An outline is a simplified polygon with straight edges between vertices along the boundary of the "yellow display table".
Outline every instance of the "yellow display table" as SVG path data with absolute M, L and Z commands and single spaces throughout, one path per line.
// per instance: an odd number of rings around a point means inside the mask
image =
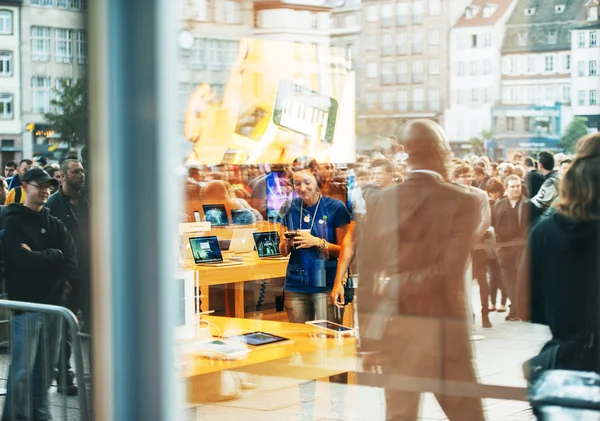
M 215 360 L 193 354 L 190 350 L 189 342 L 182 345 L 182 349 L 187 349 L 183 355 L 183 374 L 187 381 L 187 398 L 190 403 L 199 403 L 214 400 L 218 397 L 222 370 L 237 371 L 266 376 L 294 378 L 302 380 L 314 380 L 332 375 L 356 370 L 358 363 L 355 347 L 356 341 L 354 337 L 328 337 L 323 335 L 323 331 L 310 325 L 248 319 L 241 319 L 205 316 L 203 319 L 214 325 L 211 329 L 212 334 L 230 336 L 255 331 L 262 331 L 289 338 L 292 342 L 254 348 L 245 359 L 232 361 Z

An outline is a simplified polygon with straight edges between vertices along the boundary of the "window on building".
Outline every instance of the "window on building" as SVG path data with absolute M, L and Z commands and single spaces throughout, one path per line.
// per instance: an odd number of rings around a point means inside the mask
M 558 14 L 563 13 L 565 9 L 565 5 L 563 4 L 559 5 L 555 5 L 555 13 Z
M 381 35 L 381 54 L 384 56 L 388 56 L 393 54 L 393 51 L 392 34 L 388 33 L 385 33 Z
M 440 73 L 440 68 L 439 59 L 430 59 L 429 62 L 429 74 L 432 75 L 439 75 Z
M 477 48 L 478 44 L 478 35 L 476 34 L 471 34 L 471 40 L 470 47 L 473 48 Z
M 563 56 L 563 65 L 565 72 L 570 71 L 571 65 L 571 55 L 569 54 L 567 54 Z
M 386 90 L 382 92 L 382 109 L 385 111 L 389 111 L 393 110 L 394 103 L 393 98 L 393 91 L 387 90 Z
M 533 16 L 535 14 L 536 10 L 535 8 L 526 8 L 524 12 L 525 16 Z
M 398 89 L 397 102 L 397 106 L 398 110 L 403 111 L 409 110 L 408 109 L 408 91 L 405 89 L 400 89 L 399 91 Z
M 589 62 L 589 76 L 596 76 L 597 72 L 597 62 L 594 60 L 593 60 Z
M 31 57 L 33 61 L 49 61 L 50 57 L 50 28 L 46 27 L 32 26 L 31 29 Z
M 382 76 L 381 74 L 382 80 L 381 78 L 382 83 L 387 85 L 392 84 L 394 83 L 393 68 L 393 63 L 391 62 L 383 62 L 381 68 L 382 66 Z
M 415 0 L 413 1 L 412 14 L 412 23 L 415 24 L 421 24 L 423 20 L 423 15 L 424 5 L 422 0 Z
M 381 7 L 381 21 L 382 27 L 389 27 L 392 25 L 393 17 L 393 4 L 389 3 L 387 4 L 383 4 Z
M 375 92 L 367 92 L 366 95 L 366 108 L 370 110 L 374 109 L 377 105 L 377 93 Z
M 3 35 L 8 35 L 12 34 L 13 30 L 13 13 L 10 11 L 4 10 L 0 10 L 0 34 Z
M 366 18 L 368 22 L 376 22 L 378 19 L 378 6 L 376 5 L 368 5 L 366 9 Z
M 69 0 L 56 0 L 56 5 L 58 8 L 67 9 L 69 6 Z
M 586 46 L 586 42 L 585 33 L 583 32 L 579 32 L 578 37 L 578 47 L 583 48 Z
M 9 51 L 0 51 L 0 76 L 12 76 L 13 70 L 13 53 Z
M 528 55 L 527 58 L 527 73 L 535 73 L 536 67 L 536 56 L 534 55 Z
M 547 35 L 547 43 L 551 45 L 553 45 L 557 43 L 557 31 L 555 30 L 550 30 Z
M 429 10 L 429 15 L 432 16 L 437 16 L 441 14 L 441 0 L 429 0 L 429 6 L 428 4 Z
M 377 48 L 377 35 L 369 34 L 366 38 L 366 46 L 367 50 L 376 50 Z
M 192 54 L 192 67 L 201 69 L 205 69 L 207 61 L 206 40 L 198 37 L 195 41 Z
M 440 43 L 440 30 L 437 28 L 429 29 L 428 40 L 429 45 L 439 45 Z
M 407 3 L 398 3 L 397 6 L 397 11 L 396 22 L 397 26 L 405 26 L 408 24 L 409 8 L 409 4 Z
M 492 45 L 492 34 L 488 32 L 487 32 L 483 34 L 483 46 L 484 48 L 491 47 Z
M 418 54 L 423 53 L 423 32 L 420 30 L 414 30 L 412 36 L 413 37 L 412 42 L 412 53 L 414 54 Z
M 589 7 L 588 8 L 588 21 L 593 21 L 598 20 L 598 6 L 593 6 L 593 5 Z
M 57 78 L 55 79 L 54 94 L 54 98 L 56 101 L 60 101 L 64 88 L 72 85 L 72 80 L 69 78 Z M 62 107 L 55 106 L 51 106 L 58 112 L 62 112 Z
M 595 31 L 590 31 L 589 36 L 589 47 L 596 47 L 597 45 L 597 32 Z
M 0 93 L 0 119 L 4 120 L 8 120 L 13 119 L 14 115 L 13 95 L 9 94 Z
M 578 76 L 582 77 L 585 76 L 585 62 L 583 61 L 579 61 L 578 64 Z
M 367 65 L 367 77 L 370 78 L 378 78 L 378 63 L 374 62 L 368 62 Z
M 87 61 L 88 52 L 87 49 L 87 35 L 85 31 L 77 31 L 76 47 L 77 49 L 77 60 L 79 64 L 85 64 Z
M 396 36 L 396 46 L 397 54 L 401 55 L 405 55 L 409 54 L 410 50 L 410 48 L 408 40 L 408 36 L 407 32 L 401 31 L 403 32 L 398 32 Z
M 82 10 L 87 10 L 87 1 L 85 0 L 70 0 L 69 4 L 69 8 L 73 10 L 84 11 Z
M 30 0 L 30 4 L 33 5 L 41 5 L 41 1 L 43 0 Z
M 582 106 L 585 105 L 586 105 L 586 92 L 583 90 L 579 90 L 578 93 L 578 105 Z
M 406 61 L 399 61 L 397 64 L 397 83 L 405 84 L 409 82 L 408 69 L 408 65 Z
M 466 66 L 465 62 L 461 61 L 460 60 L 457 64 L 457 76 L 465 76 L 465 70 Z
M 32 78 L 32 111 L 35 113 L 44 113 L 50 111 L 50 101 L 51 85 L 51 81 L 49 77 L 44 77 L 36 76 Z
M 496 11 L 498 7 L 497 5 L 493 4 L 487 4 L 483 9 L 483 16 L 484 18 L 491 17 Z
M 412 97 L 413 104 L 413 108 L 416 112 L 417 111 L 423 110 L 424 106 L 424 90 L 421 88 L 414 88 L 413 91 L 413 99 Z
M 429 109 L 431 110 L 435 110 L 436 111 L 441 110 L 440 93 L 440 92 L 439 88 L 430 88 L 428 92 Z
M 512 56 L 510 56 L 508 61 L 509 65 L 509 73 L 513 74 L 516 73 L 517 73 L 517 62 L 516 57 Z
M 548 101 L 553 101 L 556 99 L 555 96 L 555 91 L 554 86 L 546 86 L 545 91 L 545 100 Z
M 229 24 L 238 24 L 242 23 L 242 16 L 241 5 L 238 1 L 232 0 L 228 0 L 220 2 L 216 4 L 220 6 L 220 15 L 218 19 L 221 22 Z
M 471 61 L 469 64 L 469 72 L 471 76 L 474 76 L 478 74 L 478 63 L 475 61 Z
M 478 88 L 475 88 L 471 89 L 471 99 L 470 97 L 471 103 L 475 103 L 475 104 L 479 102 L 479 90 Z
M 571 99 L 571 87 L 568 85 L 566 85 L 562 87 L 562 101 L 566 103 L 570 103 Z
M 506 125 L 507 131 L 514 131 L 515 127 L 515 118 L 513 117 L 506 117 Z
M 491 74 L 492 68 L 492 64 L 491 60 L 487 59 L 483 61 L 483 74 L 487 74 L 485 75 Z
M 597 105 L 597 90 L 589 90 L 589 105 Z
M 548 55 L 546 56 L 545 57 L 545 71 L 550 72 L 554 71 L 554 58 L 552 55 Z
M 483 98 L 483 103 L 487 103 L 486 104 L 490 102 L 491 94 L 491 89 L 489 88 L 484 88 L 483 90 L 482 88 Z
M 41 5 L 44 6 L 49 7 L 53 7 L 55 2 L 54 0 L 41 0 Z
M 65 63 L 70 63 L 72 59 L 72 31 L 67 29 L 55 29 L 55 58 L 56 62 Z
M 528 32 L 519 32 L 517 35 L 517 42 L 518 46 L 527 46 L 528 38 Z
M 414 60 L 412 64 L 412 82 L 415 83 L 419 83 L 423 82 L 423 61 L 421 60 Z

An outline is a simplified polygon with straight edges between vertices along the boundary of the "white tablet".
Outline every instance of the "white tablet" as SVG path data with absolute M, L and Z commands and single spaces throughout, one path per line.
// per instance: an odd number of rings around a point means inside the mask
M 306 322 L 306 324 L 312 325 L 327 331 L 338 334 L 347 335 L 355 334 L 357 329 L 352 328 L 326 320 L 317 320 L 313 321 Z

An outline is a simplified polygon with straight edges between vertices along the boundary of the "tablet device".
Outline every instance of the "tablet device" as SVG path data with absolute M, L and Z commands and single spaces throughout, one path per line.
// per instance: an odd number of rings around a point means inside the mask
M 235 336 L 227 338 L 234 340 L 245 343 L 251 346 L 257 347 L 279 343 L 288 342 L 292 340 L 265 332 L 258 331 L 257 332 L 253 332 Z
M 355 333 L 356 329 L 332 322 L 325 320 L 318 320 L 314 321 L 310 321 L 306 323 L 331 332 L 339 334 L 351 334 Z
M 221 359 L 240 359 L 245 357 L 251 350 L 245 345 L 239 342 L 219 339 L 215 339 L 211 340 L 195 342 L 194 347 L 199 354 L 206 357 Z

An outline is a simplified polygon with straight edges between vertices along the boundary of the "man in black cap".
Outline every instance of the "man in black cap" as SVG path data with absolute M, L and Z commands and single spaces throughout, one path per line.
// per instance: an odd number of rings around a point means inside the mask
M 77 262 L 75 244 L 65 225 L 58 219 L 50 215 L 44 206 L 48 199 L 51 186 L 59 183 L 40 168 L 32 168 L 24 174 L 21 181 L 26 196 L 24 204 L 10 204 L 6 209 L 4 224 L 3 250 L 5 259 L 5 273 L 7 292 L 10 300 L 63 306 L 71 289 L 70 282 L 77 278 Z M 7 392 L 2 420 L 26 419 L 37 420 L 51 419 L 48 404 L 48 390 L 51 384 L 58 357 L 62 323 L 58 316 L 33 312 L 14 312 L 11 322 L 11 362 L 7 383 Z

